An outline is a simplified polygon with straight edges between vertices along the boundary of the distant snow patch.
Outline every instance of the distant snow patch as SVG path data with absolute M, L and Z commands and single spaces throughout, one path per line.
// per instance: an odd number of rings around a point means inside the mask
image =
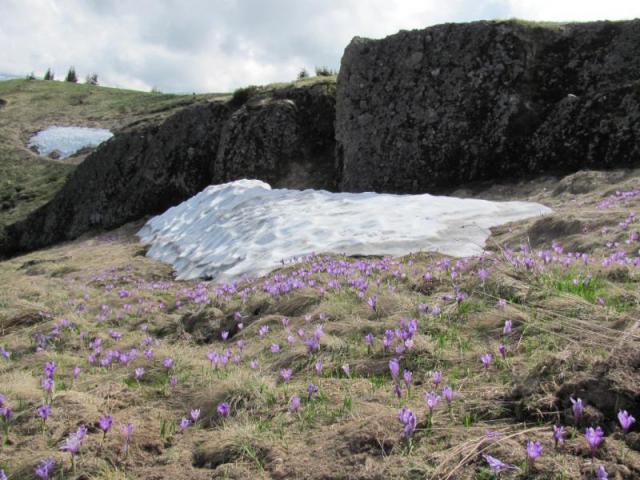
M 157 260 L 172 264 L 180 280 L 207 277 L 219 280 L 228 280 L 247 275 L 264 274 L 281 265 L 282 260 L 315 252 L 326 253 L 401 255 L 418 251 L 434 251 L 457 256 L 467 256 L 481 253 L 491 227 L 512 221 L 548 214 L 552 211 L 543 205 L 524 202 L 500 202 L 427 195 L 401 195 L 366 193 L 331 193 L 326 191 L 273 189 L 266 183 L 255 180 L 241 180 L 225 184 L 211 186 L 183 203 L 150 220 L 137 234 L 143 243 L 152 245 L 146 255 Z
M 40 155 L 46 156 L 55 151 L 60 152 L 60 158 L 68 157 L 82 149 L 88 147 L 95 147 L 114 136 L 109 130 L 105 129 L 81 127 L 51 127 L 39 132 L 30 139 L 28 145 L 30 147 L 35 147 Z

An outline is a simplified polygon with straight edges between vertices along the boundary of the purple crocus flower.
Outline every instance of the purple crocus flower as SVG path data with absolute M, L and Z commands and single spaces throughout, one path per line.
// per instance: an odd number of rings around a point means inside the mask
M 403 380 L 406 386 L 409 387 L 409 386 L 412 382 L 412 377 L 413 379 L 412 372 L 406 369 L 404 369 L 403 374 Z
M 491 354 L 490 353 L 486 353 L 480 356 L 481 360 L 485 369 L 488 369 L 491 363 L 493 358 Z
M 44 369 L 44 374 L 45 378 L 48 378 L 53 379 L 55 374 L 56 369 L 56 365 L 55 362 L 51 361 L 50 362 L 46 362 Z
M 436 388 L 438 388 L 439 384 L 441 383 L 443 379 L 443 375 L 441 371 L 433 371 L 431 377 L 432 377 L 432 381 Z
M 604 438 L 604 432 L 601 427 L 595 427 L 597 428 L 588 427 L 585 432 L 585 437 L 589 446 L 591 451 L 593 455 L 597 449 L 602 442 Z
M 76 380 L 79 376 L 81 372 L 81 371 L 80 367 L 76 366 L 75 366 L 73 370 L 73 379 Z
M 174 365 L 174 359 L 168 357 L 163 360 L 163 366 L 168 370 L 170 370 Z
M 436 392 L 428 392 L 430 393 L 426 393 L 424 397 L 426 402 L 429 409 L 429 415 L 431 416 L 433 412 L 433 410 L 438 404 L 440 399 L 439 394 L 438 396 Z
M 300 407 L 301 403 L 301 399 L 298 395 L 294 395 L 291 399 L 290 401 L 289 408 L 289 412 L 294 413 L 298 411 Z
M 183 417 L 180 422 L 180 430 L 182 433 L 191 425 L 191 421 L 188 419 L 184 417 Z
M 172 387 L 176 387 L 178 382 L 178 380 L 176 376 L 172 376 L 169 381 L 169 382 Z
M 394 392 L 397 397 L 400 398 L 402 397 L 402 391 L 400 386 L 398 383 L 394 383 Z
M 371 296 L 373 297 L 369 297 L 367 301 L 368 306 L 375 312 L 377 307 L 377 296 Z
M 103 432 L 103 436 L 106 436 L 107 432 L 111 429 L 113 422 L 113 417 L 110 415 L 104 415 L 106 416 L 101 416 L 99 419 L 99 427 Z
M 553 436 L 556 449 L 559 443 L 560 444 L 564 444 L 565 438 L 567 433 L 565 428 L 563 427 L 565 426 L 558 426 L 554 425 L 553 428 Z
M 625 410 L 620 410 L 618 413 L 618 419 L 624 433 L 626 433 L 630 428 L 635 421 L 636 421 L 634 417 L 631 415 Z
M 503 334 L 505 335 L 509 335 L 512 331 L 512 320 L 506 320 L 503 329 Z
M 311 383 L 310 383 L 307 388 L 308 396 L 308 400 L 311 401 L 312 399 L 313 394 L 317 392 L 318 391 L 318 387 Z
M 126 457 L 128 455 L 129 445 L 130 444 L 134 428 L 133 422 L 121 425 L 120 430 L 121 433 L 124 438 L 124 446 L 123 448 Z
M 39 407 L 38 407 L 37 411 L 38 415 L 42 418 L 43 422 L 46 422 L 50 415 L 52 409 L 51 405 L 47 404 L 45 404 Z
M 229 331 L 222 331 L 221 334 L 221 338 L 224 342 L 225 341 L 228 339 L 229 335 Z
M 259 366 L 258 362 L 255 359 L 250 362 L 250 368 L 254 370 L 256 370 Z
M 506 359 L 507 349 L 507 348 L 504 344 L 500 344 L 498 349 L 501 356 L 503 360 Z
M 198 420 L 201 412 L 200 409 L 193 409 L 190 411 L 190 415 L 193 422 L 195 424 Z
M 318 376 L 320 376 L 323 369 L 323 362 L 321 361 L 317 361 L 315 365 L 315 369 Z
M 270 348 L 270 351 L 273 353 L 279 353 L 280 351 L 280 345 L 278 344 L 272 344 Z
M 487 270 L 483 268 L 482 268 L 477 271 L 477 273 L 479 278 L 484 285 L 484 281 L 485 282 L 489 275 Z
M 53 379 L 47 377 L 42 379 L 41 384 L 42 388 L 46 393 L 50 395 L 52 394 L 55 383 Z
M 5 407 L 0 407 L 0 416 L 3 416 L 6 422 L 11 420 L 12 416 L 13 416 L 13 412 L 12 408 L 8 406 L 3 406 Z
M 311 337 L 305 340 L 304 342 L 307 346 L 310 354 L 318 350 L 320 346 L 318 338 L 315 336 L 311 336 Z
M 582 416 L 583 415 L 584 407 L 582 400 L 582 399 L 578 398 L 577 400 L 570 396 L 570 400 L 572 404 L 572 408 L 574 419 L 578 422 Z
M 492 472 L 497 474 L 507 470 L 516 468 L 512 465 L 510 465 L 505 463 L 496 458 L 489 455 L 483 455 L 489 466 Z
M 287 383 L 289 382 L 292 376 L 293 370 L 291 369 L 284 369 L 284 368 L 280 370 L 280 374 L 284 382 Z
M 144 372 L 145 372 L 143 367 L 136 367 L 134 371 L 134 375 L 136 380 L 140 380 L 144 374 Z
M 370 347 L 371 346 L 373 345 L 374 340 L 374 336 L 370 331 L 365 337 L 365 344 Z
M 0 469 L 0 480 L 8 480 L 7 476 L 3 469 Z
M 405 406 L 401 410 L 398 415 L 399 420 L 403 423 L 404 426 L 402 436 L 404 438 L 410 438 L 413 434 L 415 430 L 417 423 L 417 419 L 414 413 Z
M 542 447 L 539 441 L 527 441 L 527 456 L 529 461 L 533 462 L 542 455 Z
M 223 402 L 218 405 L 217 410 L 218 413 L 221 417 L 225 418 L 229 416 L 230 411 L 230 407 L 228 403 L 224 402 Z
M 269 331 L 269 329 L 268 325 L 264 325 L 260 327 L 258 332 L 260 337 L 263 337 L 267 335 Z
M 442 393 L 444 398 L 449 405 L 450 405 L 455 396 L 457 396 L 457 392 L 454 391 L 451 387 L 447 386 L 446 385 L 443 389 Z
M 392 358 L 389 362 L 389 368 L 393 379 L 396 380 L 399 375 L 400 370 L 400 366 L 399 362 L 397 358 Z
M 608 480 L 608 474 L 604 466 L 602 465 L 600 465 L 596 471 L 597 477 L 598 480 Z
M 70 434 L 65 440 L 60 450 L 67 451 L 73 456 L 77 455 L 82 445 L 87 429 L 83 424 L 76 432 Z
M 35 467 L 34 473 L 39 479 L 44 480 L 48 480 L 54 472 L 55 466 L 55 459 L 51 457 L 43 460 Z M 0 480 L 3 480 L 3 474 L 2 470 L 0 470 Z M 6 480 L 6 476 L 4 475 L 4 480 Z

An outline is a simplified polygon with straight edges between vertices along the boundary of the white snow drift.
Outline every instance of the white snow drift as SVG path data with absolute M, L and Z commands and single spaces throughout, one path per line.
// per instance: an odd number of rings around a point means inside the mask
M 81 127 L 51 127 L 39 132 L 30 139 L 28 143 L 29 147 L 35 146 L 40 155 L 47 155 L 56 150 L 60 152 L 60 158 L 64 158 L 72 155 L 78 151 L 86 147 L 96 147 L 113 136 L 109 130 L 104 129 Z
M 155 259 L 172 264 L 181 280 L 208 276 L 218 280 L 228 280 L 242 276 L 263 274 L 280 265 L 282 260 L 311 253 L 330 253 L 400 255 L 418 251 L 434 251 L 457 256 L 481 254 L 490 227 L 516 220 L 547 214 L 552 210 L 539 204 L 523 202 L 500 202 L 427 195 L 399 195 L 368 193 L 331 193 L 326 191 L 273 189 L 266 183 L 255 180 L 241 180 L 234 182 L 210 187 L 183 203 L 150 220 L 138 233 L 142 242 L 151 245 L 147 255 Z

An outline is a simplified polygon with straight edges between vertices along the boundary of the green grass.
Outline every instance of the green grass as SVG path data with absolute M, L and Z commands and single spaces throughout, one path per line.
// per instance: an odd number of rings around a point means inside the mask
M 606 286 L 604 281 L 596 276 L 588 278 L 581 272 L 570 271 L 560 275 L 551 274 L 544 279 L 545 283 L 554 289 L 560 292 L 573 294 L 579 296 L 592 303 L 596 303 L 597 299 L 606 291 Z

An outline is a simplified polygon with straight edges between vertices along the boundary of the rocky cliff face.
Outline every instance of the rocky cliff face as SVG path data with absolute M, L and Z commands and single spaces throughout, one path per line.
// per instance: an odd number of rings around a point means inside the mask
M 338 80 L 336 123 L 337 159 L 341 169 L 341 188 L 350 191 L 422 192 L 439 190 L 466 182 L 549 171 L 567 172 L 580 169 L 630 165 L 638 162 L 640 155 L 640 57 L 636 54 L 640 39 L 640 20 L 625 22 L 602 22 L 544 27 L 512 21 L 441 25 L 418 31 L 402 32 L 381 40 L 354 39 L 345 51 Z
M 146 215 L 159 213 L 196 194 L 208 185 L 243 178 L 257 178 L 281 187 L 334 189 L 338 182 L 334 164 L 335 82 L 327 81 L 306 86 L 255 92 L 242 106 L 229 102 L 207 102 L 188 107 L 171 116 L 161 124 L 119 134 L 101 146 L 82 163 L 52 200 L 23 221 L 8 227 L 0 252 L 7 254 L 39 248 L 59 241 L 72 239 L 90 230 L 113 228 Z
M 435 192 L 469 182 L 548 172 L 565 173 L 581 169 L 636 165 L 640 158 L 640 20 L 545 26 L 514 21 L 441 25 L 418 31 L 402 32 L 381 40 L 354 39 L 345 51 L 337 86 L 331 80 L 237 96 L 229 102 L 205 103 L 185 108 L 160 124 L 118 135 L 85 159 L 55 198 L 21 223 L 10 226 L 4 239 L 0 233 L 0 254 L 30 250 L 75 237 L 94 228 L 112 228 L 146 215 L 159 213 L 200 191 L 207 185 L 243 178 L 257 178 L 277 187 L 338 189 L 346 191 Z

